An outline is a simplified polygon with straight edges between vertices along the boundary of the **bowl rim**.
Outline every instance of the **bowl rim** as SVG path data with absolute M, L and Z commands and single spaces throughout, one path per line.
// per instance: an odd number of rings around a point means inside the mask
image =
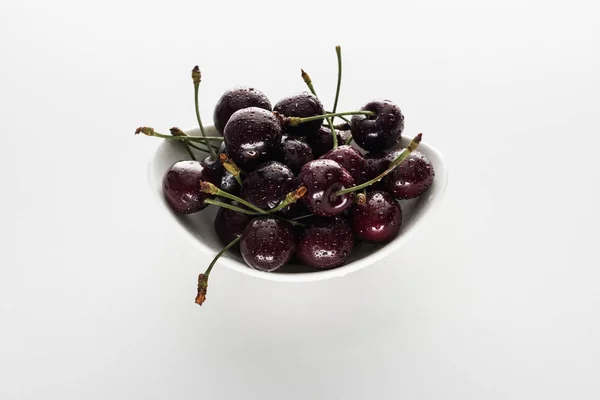
M 265 280 L 279 282 L 295 282 L 299 283 L 321 281 L 336 278 L 340 278 L 374 264 L 386 257 L 412 238 L 415 232 L 434 212 L 444 196 L 448 183 L 449 175 L 446 160 L 441 152 L 423 140 L 418 148 L 427 148 L 426 153 L 433 153 L 442 162 L 438 163 L 443 167 L 436 167 L 436 194 L 429 202 L 427 211 L 422 214 L 417 222 L 407 231 L 402 233 L 384 246 L 356 261 L 336 268 L 318 271 L 292 273 L 288 272 L 282 273 L 265 272 L 256 270 L 224 254 L 217 262 L 229 268 L 246 275 Z M 169 220 L 177 226 L 179 231 L 197 248 L 208 255 L 216 255 L 215 250 L 207 245 L 182 226 L 173 215 L 163 196 L 159 196 L 154 189 L 153 165 L 162 141 L 153 148 L 147 167 L 148 189 L 160 208 L 167 211 L 170 216 Z M 205 129 L 210 137 L 217 133 L 213 125 L 206 125 Z M 199 133 L 199 128 L 183 130 L 187 133 Z M 403 135 L 402 141 L 409 139 Z

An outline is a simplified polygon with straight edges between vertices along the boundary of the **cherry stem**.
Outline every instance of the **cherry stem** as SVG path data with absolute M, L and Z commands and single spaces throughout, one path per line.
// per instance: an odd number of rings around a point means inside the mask
M 204 203 L 213 205 L 217 206 L 248 215 L 260 215 L 260 213 L 241 208 L 227 203 L 221 202 L 217 200 L 208 199 L 204 199 Z
M 314 96 L 318 97 L 315 90 L 310 77 L 302 68 L 301 70 L 301 74 L 303 79 Z M 331 131 L 333 143 L 333 148 L 337 148 L 338 147 L 337 138 L 336 132 L 333 123 L 333 119 L 331 118 L 326 118 L 326 120 L 328 124 Z
M 336 51 L 337 60 L 338 66 L 338 71 L 337 84 L 335 97 L 334 104 L 332 112 L 336 113 L 338 102 L 341 84 L 342 74 L 342 65 L 341 50 L 341 46 L 337 45 L 335 49 Z
M 202 136 L 206 139 L 207 137 L 201 120 L 198 101 L 199 85 L 201 81 L 201 73 L 197 64 L 192 71 L 192 77 L 194 86 L 195 104 L 195 110 L 197 119 Z M 209 148 L 212 159 L 216 160 L 217 156 L 215 150 L 209 146 Z
M 258 207 L 239 197 L 222 190 L 213 184 L 209 182 L 205 181 L 200 181 L 200 188 L 202 192 L 218 196 L 227 198 L 235 201 L 246 206 L 251 209 L 262 215 L 269 215 L 273 210 L 266 211 Z M 276 215 L 274 216 L 289 223 L 295 226 L 305 226 L 302 224 Z M 301 190 L 301 187 L 294 192 L 295 193 Z
M 229 158 L 226 154 L 222 153 L 220 154 L 219 155 L 219 159 L 223 165 L 226 170 L 232 174 L 240 186 L 242 185 L 242 181 L 240 177 L 241 169 L 236 165 L 234 161 Z
M 180 142 L 192 160 L 196 161 L 196 159 L 190 147 L 190 143 L 185 141 L 180 141 Z M 172 136 L 185 136 L 185 133 L 178 128 L 174 127 L 170 129 L 170 132 Z
M 197 294 L 195 300 L 195 304 L 202 305 L 206 299 L 207 290 L 208 286 L 208 281 L 210 273 L 217 260 L 228 250 L 240 241 L 241 237 L 242 236 L 238 236 L 228 244 L 215 256 L 210 264 L 204 273 L 199 275 L 198 278 Z
M 268 213 L 272 213 L 276 212 L 297 201 L 306 194 L 307 190 L 305 186 L 301 186 L 297 189 L 287 194 L 284 200 L 278 205 L 272 209 L 269 210 Z
M 346 145 L 350 145 L 350 144 L 353 140 L 353 136 L 350 136 L 350 137 L 346 143 Z
M 153 128 L 149 127 L 140 127 L 136 129 L 135 134 L 143 133 L 147 136 L 151 136 L 160 138 L 168 140 L 189 141 L 199 142 L 204 144 L 208 146 L 210 145 L 209 141 L 222 141 L 225 139 L 222 137 L 208 137 L 190 136 L 186 134 L 182 135 L 175 134 L 171 136 L 163 134 L 156 132 Z
M 339 116 L 352 115 L 363 115 L 372 116 L 377 113 L 370 111 L 364 111 L 354 111 L 335 113 L 331 113 L 300 118 L 301 117 L 287 117 L 287 120 L 290 126 L 296 126 L 300 124 L 317 120 Z
M 396 157 L 385 171 L 376 177 L 362 184 L 348 188 L 343 189 L 338 191 L 334 193 L 334 196 L 338 196 L 357 191 L 365 188 L 379 181 L 384 177 L 395 169 L 399 165 L 408 158 L 412 151 L 416 149 L 421 141 L 422 137 L 420 132 L 401 153 L 401 154 Z

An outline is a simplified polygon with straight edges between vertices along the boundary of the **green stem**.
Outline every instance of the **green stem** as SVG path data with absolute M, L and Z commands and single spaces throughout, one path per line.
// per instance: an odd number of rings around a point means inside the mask
M 318 97 L 315 90 L 310 77 L 302 68 L 301 73 L 302 73 L 302 77 L 312 94 L 316 97 Z M 328 124 L 331 131 L 333 143 L 333 148 L 337 148 L 338 146 L 337 137 L 332 118 L 326 118 Z
M 338 44 L 338 46 L 336 46 L 336 51 L 338 66 L 338 75 L 336 92 L 335 97 L 334 104 L 332 112 L 335 113 L 337 109 L 338 102 L 341 84 L 342 72 L 342 63 L 341 52 L 341 48 Z
M 247 210 L 240 207 L 237 207 L 233 205 L 215 200 L 210 199 L 206 199 L 205 198 L 204 203 L 213 205 L 225 208 L 234 211 L 249 215 L 260 215 L 260 213 L 252 211 Z
M 202 147 L 194 143 L 194 142 L 189 141 L 187 142 L 186 142 L 190 147 L 200 151 L 209 152 L 209 149 L 205 147 Z
M 197 65 L 192 71 L 193 84 L 194 82 L 195 110 L 197 119 L 202 136 L 206 139 L 207 137 L 201 119 L 198 100 L 199 94 L 199 86 L 201 79 L 200 71 Z M 209 145 L 210 153 L 213 159 L 217 159 L 217 155 L 214 149 Z
M 384 177 L 395 169 L 399 165 L 408 158 L 412 151 L 416 149 L 421 141 L 422 134 L 418 134 L 410 143 L 408 147 L 403 150 L 400 155 L 397 156 L 386 170 L 376 177 L 362 184 L 348 188 L 343 189 L 338 191 L 334 193 L 334 196 L 338 196 L 357 191 L 366 188 L 371 185 L 379 181 Z
M 350 144 L 353 140 L 353 136 L 350 136 L 350 137 L 347 142 L 346 145 L 350 145 Z
M 331 113 L 300 118 L 301 117 L 288 117 L 290 126 L 296 126 L 299 124 L 317 120 L 339 116 L 352 115 L 363 115 L 372 116 L 377 113 L 370 111 L 360 111 L 354 111 L 335 113 Z
M 208 277 L 213 267 L 218 259 L 228 250 L 240 241 L 241 237 L 242 236 L 239 236 L 233 240 L 227 245 L 215 256 L 205 272 L 205 275 Z
M 301 197 L 305 195 L 307 190 L 303 185 L 296 190 L 287 194 L 284 200 L 280 202 L 277 206 L 272 209 L 268 210 L 268 213 L 274 213 L 281 210 L 289 205 L 294 203 L 300 199 Z
M 196 161 L 196 159 L 190 148 L 190 147 L 189 143 L 188 143 L 184 141 L 181 142 L 183 146 L 188 153 L 191 159 L 195 161 Z

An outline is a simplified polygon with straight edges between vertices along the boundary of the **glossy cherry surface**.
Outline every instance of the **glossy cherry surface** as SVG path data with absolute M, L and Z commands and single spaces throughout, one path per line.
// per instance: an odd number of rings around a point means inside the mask
M 219 208 L 214 221 L 214 228 L 220 241 L 224 246 L 228 244 L 236 238 L 242 235 L 246 227 L 252 219 L 252 216 L 225 208 Z M 236 202 L 230 202 L 233 206 L 244 207 Z M 235 247 L 239 248 L 239 244 Z
M 256 107 L 271 111 L 271 104 L 266 95 L 260 91 L 254 88 L 245 86 L 240 86 L 229 89 L 225 92 L 218 101 L 215 107 L 213 117 L 215 129 L 223 136 L 224 129 L 231 116 L 238 110 L 250 107 Z
M 324 114 L 324 107 L 318 98 L 309 92 L 303 92 L 284 98 L 275 104 L 273 110 L 287 117 L 307 117 Z M 290 126 L 285 127 L 287 133 L 299 136 L 306 136 L 317 131 L 323 122 L 323 118 L 318 120 L 304 123 L 294 127 Z
M 347 145 L 343 145 L 331 150 L 322 156 L 320 158 L 329 159 L 335 161 L 348 171 L 354 180 L 354 182 L 361 182 L 363 178 L 366 163 L 362 154 L 355 148 Z
M 321 126 L 317 131 L 310 133 L 306 136 L 306 139 L 313 152 L 314 157 L 318 158 L 329 151 L 333 149 L 333 140 L 331 130 L 327 127 Z M 342 131 L 336 130 L 336 133 L 338 142 L 338 146 L 345 145 L 349 137 L 349 131 Z
M 271 216 L 263 216 L 252 219 L 243 232 L 240 243 L 240 248 L 243 259 L 249 267 L 262 271 L 271 272 L 281 267 L 294 255 L 296 248 L 296 240 L 293 228 L 290 224 L 275 217 Z
M 366 198 L 366 202 L 362 205 L 356 204 L 352 207 L 350 219 L 353 231 L 357 238 L 365 242 L 377 244 L 386 243 L 393 239 L 398 233 L 400 229 L 402 221 L 402 214 L 401 209 L 397 201 L 388 193 L 384 191 L 372 191 L 367 193 Z
M 248 201 L 254 205 L 265 210 L 270 209 L 275 207 L 284 199 L 287 194 L 295 189 L 295 178 L 292 172 L 288 167 L 277 161 L 270 161 L 261 165 L 255 170 L 246 176 L 242 183 L 242 198 Z
M 216 184 L 218 183 L 214 171 L 203 163 L 198 161 L 191 161 L 188 160 L 176 162 L 168 169 L 163 178 L 163 191 L 166 201 L 173 210 L 179 213 L 188 214 L 197 212 L 208 206 L 204 202 L 205 199 L 212 196 L 200 191 L 200 181 L 207 181 Z
M 404 117 L 401 112 L 400 108 L 388 100 L 370 102 L 360 109 L 377 113 L 371 116 L 361 115 L 353 115 L 350 126 L 352 135 L 356 143 L 362 148 L 368 151 L 383 151 L 392 148 L 401 139 L 401 135 L 404 127 Z
M 306 227 L 301 230 L 298 241 L 297 256 L 300 261 L 315 268 L 325 269 L 337 267 L 343 264 L 349 256 L 354 246 L 354 238 L 350 224 L 344 217 L 337 216 L 332 218 L 314 217 L 306 220 Z
M 433 165 L 429 159 L 420 152 L 415 150 L 411 153 L 409 157 L 405 160 L 387 176 L 383 179 L 386 189 L 398 199 L 410 199 L 415 198 L 426 192 L 433 182 L 435 174 Z
M 298 173 L 304 164 L 314 159 L 311 147 L 305 142 L 299 139 L 301 137 L 283 135 L 282 139 L 280 149 L 275 155 L 276 159 L 291 169 L 293 173 Z
M 247 171 L 254 169 L 257 165 L 270 159 L 274 150 L 278 150 L 281 140 L 281 125 L 278 119 L 274 116 L 272 112 L 256 107 L 249 107 L 235 112 L 231 117 L 224 130 L 224 136 L 225 142 L 229 155 L 238 166 Z
M 335 161 L 327 159 L 318 159 L 305 164 L 298 176 L 298 184 L 306 187 L 307 193 L 300 200 L 311 213 L 321 216 L 331 216 L 340 214 L 352 205 L 352 193 L 336 196 L 335 192 L 342 189 L 354 186 L 354 180 L 347 170 Z

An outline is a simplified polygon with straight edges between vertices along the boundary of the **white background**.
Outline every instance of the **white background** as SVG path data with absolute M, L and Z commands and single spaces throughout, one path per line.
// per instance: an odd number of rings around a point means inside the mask
M 0 311 L 0 399 L 25 399 L 600 399 L 600 260 L 598 256 L 600 183 L 600 4 L 596 1 L 478 1 L 350 2 L 166 1 L 159 6 L 150 1 L 2 1 L 0 7 L 0 159 L 2 173 Z M 409 136 L 419 132 L 446 156 L 451 178 L 443 203 L 407 245 L 383 263 L 338 280 L 299 285 L 260 281 L 224 268 L 215 268 L 207 303 L 201 308 L 193 303 L 196 276 L 208 263 L 159 213 L 146 191 L 146 164 L 159 139 L 133 136 L 135 127 L 147 124 L 163 131 L 172 126 L 195 127 L 190 71 L 196 63 L 202 68 L 201 107 L 208 123 L 219 94 L 234 84 L 250 84 L 266 92 L 273 101 L 304 88 L 299 69 L 306 68 L 325 104 L 333 103 L 336 44 L 342 45 L 345 62 L 340 109 L 356 108 L 373 98 L 388 97 L 402 106 Z

